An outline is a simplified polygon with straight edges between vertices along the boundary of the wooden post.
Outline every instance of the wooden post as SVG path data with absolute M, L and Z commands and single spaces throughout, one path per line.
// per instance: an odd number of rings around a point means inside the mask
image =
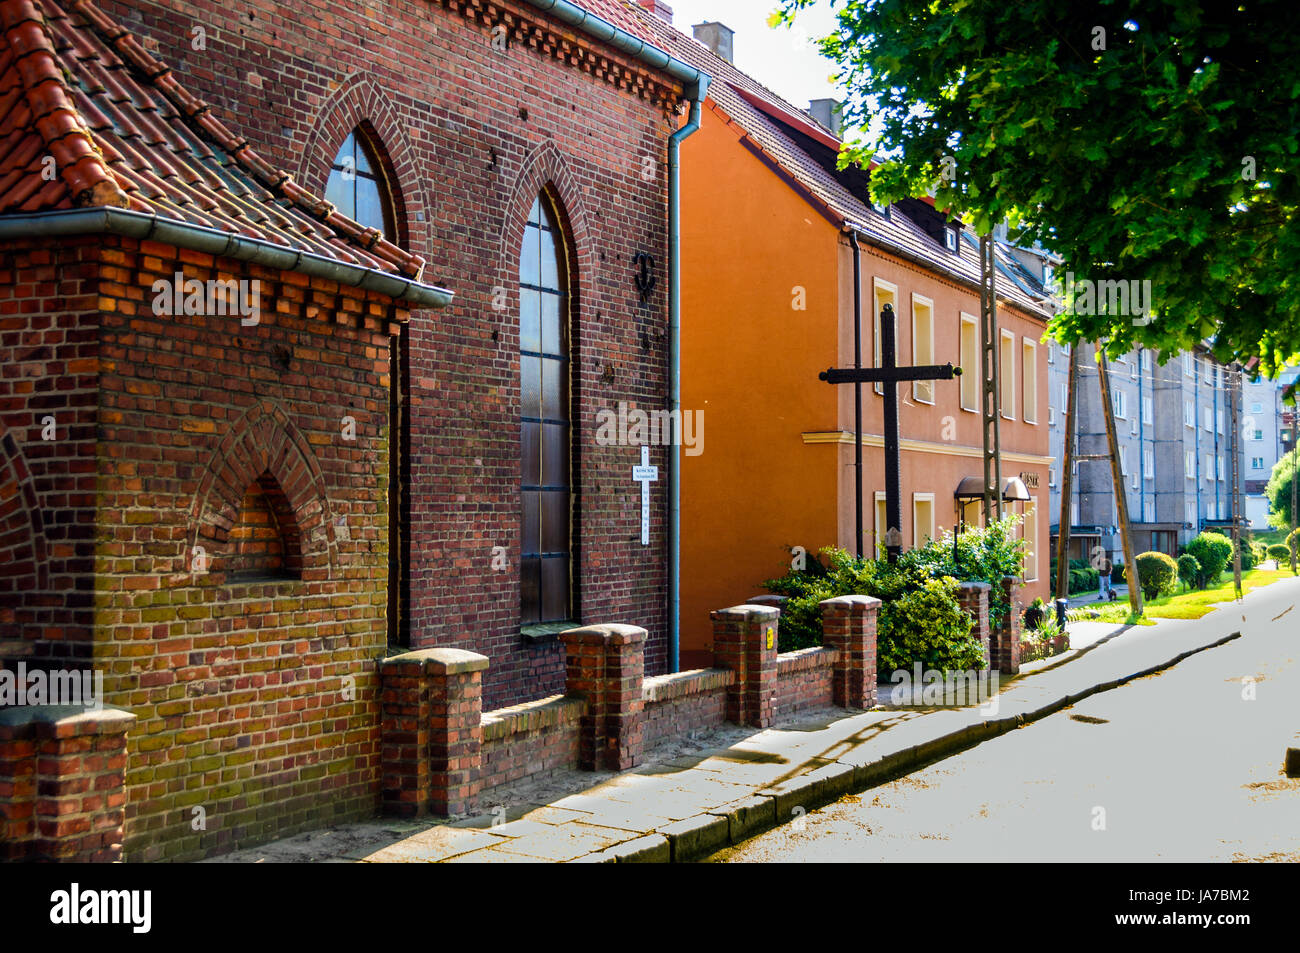
M 1240 429 L 1238 399 L 1241 378 L 1240 365 L 1234 362 L 1229 370 L 1227 394 L 1231 432 L 1229 445 L 1230 463 L 1229 472 L 1230 482 L 1230 515 L 1232 522 L 1232 532 L 1231 536 L 1234 553 L 1233 562 L 1235 595 L 1237 600 L 1242 599 L 1240 508 L 1239 483 L 1239 467 Z
M 982 415 L 984 463 L 984 490 L 983 501 L 985 526 L 1001 519 L 1003 514 L 1000 450 L 1000 345 L 996 315 L 995 254 L 992 235 L 986 234 L 980 237 L 981 281 L 981 313 L 980 326 Z
M 1133 549 L 1124 482 L 1120 467 L 1118 443 L 1109 382 L 1108 364 L 1104 348 L 1099 344 L 1097 367 L 1106 427 L 1115 500 L 1128 581 L 1129 599 L 1133 614 L 1139 617 L 1143 611 L 1143 601 Z
M 1069 571 L 1068 566 L 1068 549 L 1070 534 L 1071 497 L 1073 490 L 1073 469 L 1075 462 L 1075 433 L 1079 367 L 1078 340 L 1071 347 L 1063 454 L 1060 510 L 1057 555 L 1058 564 L 1056 584 L 1056 598 L 1068 598 Z

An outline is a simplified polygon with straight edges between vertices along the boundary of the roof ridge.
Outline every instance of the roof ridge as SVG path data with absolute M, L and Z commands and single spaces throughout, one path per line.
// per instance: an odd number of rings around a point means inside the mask
M 70 0 L 69 4 L 127 64 L 143 73 L 149 85 L 158 90 L 187 121 L 226 153 L 246 172 L 273 194 L 281 196 L 377 257 L 417 280 L 422 280 L 425 260 L 384 239 L 380 230 L 365 227 L 338 212 L 333 204 L 299 186 L 289 173 L 270 164 L 252 148 L 248 140 L 234 135 L 215 115 L 210 104 L 193 94 L 177 80 L 171 67 L 150 54 L 134 36 L 89 0 Z M 10 0 L 11 4 L 32 5 L 33 0 Z
M 13 54 L 13 67 L 21 82 L 34 127 L 46 146 L 76 205 L 80 207 L 95 206 L 130 207 L 130 200 L 113 175 L 89 127 L 75 105 L 43 11 L 33 0 L 9 0 L 0 4 L 0 29 Z

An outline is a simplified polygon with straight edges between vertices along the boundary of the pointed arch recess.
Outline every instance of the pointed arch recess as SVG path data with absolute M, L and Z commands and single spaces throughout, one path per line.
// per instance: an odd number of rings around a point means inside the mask
M 41 513 L 31 474 L 21 447 L 13 432 L 0 421 L 0 551 L 3 555 L 3 570 L 0 574 L 0 593 L 14 595 L 25 592 L 46 590 L 48 586 L 47 550 Z
M 191 557 L 201 545 L 208 553 L 227 547 L 232 529 L 237 525 L 247 489 L 269 474 L 278 486 L 294 522 L 301 561 L 301 580 L 318 581 L 331 578 L 335 552 L 335 534 L 325 479 L 309 443 L 282 408 L 267 399 L 254 404 L 237 420 L 213 452 L 201 476 L 190 513 L 183 573 L 199 578 Z

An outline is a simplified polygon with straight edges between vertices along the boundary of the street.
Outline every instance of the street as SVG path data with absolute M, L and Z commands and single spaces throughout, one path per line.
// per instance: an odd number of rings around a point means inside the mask
M 1261 591 L 1244 618 L 1241 607 L 1227 606 L 1187 624 L 1242 632 L 1243 638 L 1189 657 L 1167 671 L 1106 692 L 897 781 L 842 800 L 712 857 L 716 862 L 903 861 L 1300 861 L 1300 779 L 1287 779 L 1281 770 L 1285 746 L 1300 730 L 1300 608 L 1300 581 L 1286 580 Z

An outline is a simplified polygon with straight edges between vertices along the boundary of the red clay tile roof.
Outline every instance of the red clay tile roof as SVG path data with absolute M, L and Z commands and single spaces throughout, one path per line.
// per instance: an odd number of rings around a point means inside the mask
M 786 125 L 798 128 L 811 122 L 806 113 L 679 30 L 628 0 L 619 1 L 653 33 L 655 45 L 713 77 L 708 99 L 744 132 L 747 146 L 781 169 L 792 186 L 828 219 L 853 228 L 879 246 L 919 260 L 937 272 L 978 287 L 981 275 L 978 256 L 967 251 L 955 256 L 896 208 L 887 218 L 849 190 L 793 139 L 774 117 L 787 116 Z M 1022 267 L 1012 276 L 1013 259 L 1000 248 L 996 248 L 997 260 L 1004 277 L 998 281 L 998 294 L 1024 308 L 1044 315 L 1046 311 L 1038 290 L 1026 277 Z M 813 139 L 839 143 L 824 131 Z
M 337 212 L 332 205 L 300 188 L 286 173 L 271 166 L 215 117 L 208 105 L 185 90 L 168 67 L 150 55 L 134 37 L 88 0 L 65 0 L 69 13 L 52 0 L 0 0 L 0 215 L 100 206 L 122 208 L 257 239 L 354 265 L 420 280 L 425 262 Z

